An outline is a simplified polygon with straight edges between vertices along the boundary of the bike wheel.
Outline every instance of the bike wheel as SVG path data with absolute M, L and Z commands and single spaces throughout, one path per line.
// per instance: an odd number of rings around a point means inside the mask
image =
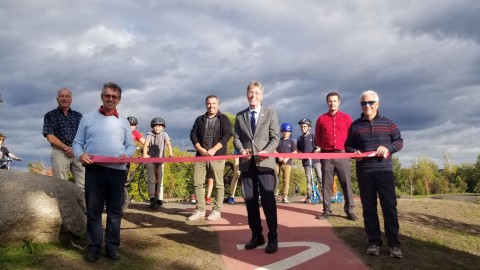
M 128 207 L 130 203 L 130 197 L 128 191 L 128 189 L 126 188 L 124 188 L 124 194 L 123 199 L 124 199 L 122 207 L 122 210 L 125 211 Z
M 140 196 L 143 200 L 145 202 L 149 202 L 148 183 L 148 177 L 145 165 L 142 165 L 142 168 L 138 176 L 137 182 L 138 186 L 138 192 Z
M 224 183 L 224 185 L 230 185 L 232 181 L 234 172 L 234 164 L 231 162 L 227 161 L 226 163 L 225 161 L 224 173 L 223 177 Z

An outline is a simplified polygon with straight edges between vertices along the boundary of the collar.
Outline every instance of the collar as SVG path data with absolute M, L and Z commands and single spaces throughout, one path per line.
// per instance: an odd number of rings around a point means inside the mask
M 60 107 L 59 105 L 57 108 L 57 110 L 63 113 L 63 111 Z M 72 110 L 70 106 L 67 111 L 67 113 L 70 113 Z
M 251 114 L 252 111 L 254 111 L 259 115 L 261 110 L 261 106 L 260 104 L 257 108 L 253 109 L 252 110 L 249 106 L 249 113 Z
M 220 111 L 217 111 L 217 112 L 214 116 L 210 117 L 207 112 L 204 114 L 205 119 L 206 118 L 210 118 L 219 117 L 220 115 Z
M 363 120 L 370 121 L 367 117 L 366 118 L 363 112 L 361 113 L 361 117 Z M 377 112 L 375 116 L 372 120 L 374 120 L 378 118 L 379 117 L 381 117 L 379 112 L 377 109 Z
M 328 115 L 333 117 L 337 116 L 340 112 L 340 109 L 338 110 L 334 113 L 329 112 L 331 111 L 327 112 Z
M 108 114 L 103 110 L 103 105 L 101 106 L 100 107 L 98 111 L 103 115 L 106 116 L 112 116 L 112 115 L 118 118 L 119 118 L 119 115 L 117 109 L 115 109 L 112 113 Z

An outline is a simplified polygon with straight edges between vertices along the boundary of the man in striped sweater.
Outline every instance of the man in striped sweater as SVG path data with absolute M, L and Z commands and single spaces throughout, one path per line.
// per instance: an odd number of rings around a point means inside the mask
M 390 252 L 390 256 L 394 258 L 401 258 L 402 254 L 398 237 L 399 225 L 396 205 L 395 182 L 391 157 L 392 154 L 401 150 L 403 146 L 403 140 L 396 124 L 391 120 L 379 114 L 378 110 L 379 104 L 379 95 L 371 89 L 362 93 L 360 100 L 360 104 L 363 112 L 360 118 L 356 120 L 351 124 L 345 144 L 346 152 L 352 152 L 359 153 L 371 151 L 375 151 L 376 157 L 370 157 L 356 160 L 356 170 L 363 210 L 364 225 L 368 240 L 367 255 L 378 256 L 382 244 L 379 220 L 377 212 L 377 193 L 379 198 L 384 218 L 384 223 L 385 233 Z

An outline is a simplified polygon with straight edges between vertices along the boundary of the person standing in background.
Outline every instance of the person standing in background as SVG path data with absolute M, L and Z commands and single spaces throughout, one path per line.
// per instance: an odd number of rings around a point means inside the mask
M 57 108 L 51 111 L 47 112 L 44 116 L 43 130 L 42 134 L 52 146 L 51 157 L 51 162 L 54 176 L 68 181 L 69 173 L 70 171 L 73 176 L 75 184 L 84 190 L 85 170 L 81 163 L 75 159 L 72 146 L 73 140 L 76 134 L 80 121 L 82 118 L 82 114 L 71 109 L 72 97 L 72 91 L 67 88 L 62 88 L 57 91 L 57 96 L 56 100 L 58 104 Z
M 315 152 L 330 153 L 345 153 L 344 145 L 352 119 L 349 115 L 340 111 L 339 107 L 341 102 L 339 93 L 332 92 L 326 95 L 326 100 L 329 111 L 318 117 L 315 129 L 315 142 L 317 147 Z M 335 174 L 337 175 L 345 198 L 344 209 L 348 219 L 353 221 L 357 220 L 354 210 L 354 205 L 353 194 L 351 184 L 351 159 L 321 159 L 323 197 L 323 213 L 319 214 L 318 219 L 327 219 L 332 215 L 331 205 L 332 189 Z

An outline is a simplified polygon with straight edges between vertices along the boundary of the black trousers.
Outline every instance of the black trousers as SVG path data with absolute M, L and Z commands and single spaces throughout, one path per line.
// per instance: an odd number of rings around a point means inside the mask
M 384 219 L 385 234 L 387 239 L 387 243 L 389 247 L 400 247 L 400 243 L 398 239 L 399 225 L 397 211 L 397 203 L 395 191 L 395 180 L 393 172 L 389 171 L 369 173 L 365 173 L 362 169 L 357 167 L 357 175 L 363 212 L 364 223 L 365 231 L 368 237 L 369 245 L 382 245 L 380 226 L 377 211 L 377 193 L 378 195 Z
M 114 251 L 118 250 L 120 242 L 120 230 L 121 220 L 123 216 L 123 212 L 122 207 L 124 198 L 123 194 L 126 180 L 126 172 L 123 170 L 118 170 L 96 165 L 86 166 L 85 179 L 85 195 L 87 211 L 87 230 L 88 250 L 94 252 L 100 252 L 102 245 L 103 236 L 102 221 L 102 215 L 105 202 L 107 214 L 105 244 L 105 249 Z
M 242 189 L 246 205 L 249 226 L 252 233 L 252 238 L 259 237 L 263 237 L 262 233 L 263 229 L 261 223 L 259 204 L 259 195 L 261 198 L 261 203 L 269 231 L 268 236 L 268 241 L 277 240 L 278 235 L 277 230 L 278 225 L 277 220 L 277 211 L 276 202 L 274 194 L 275 184 L 275 177 L 274 170 L 263 171 L 259 171 L 255 163 L 251 162 L 250 170 L 247 172 L 242 172 L 240 176 L 242 180 Z

